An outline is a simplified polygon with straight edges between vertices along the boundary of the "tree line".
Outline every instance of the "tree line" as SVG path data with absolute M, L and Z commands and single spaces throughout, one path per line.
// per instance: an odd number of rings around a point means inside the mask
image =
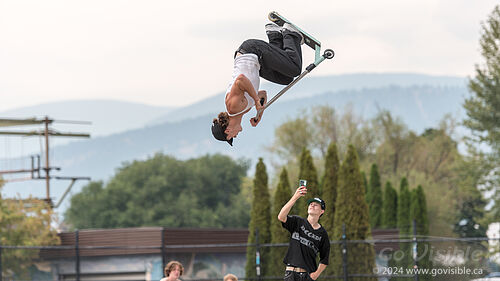
M 431 235 L 450 236 L 458 235 L 464 237 L 472 235 L 472 225 L 488 225 L 485 207 L 486 202 L 479 189 L 484 176 L 482 165 L 478 165 L 479 159 L 474 155 L 463 154 L 459 152 L 459 142 L 453 138 L 457 121 L 446 115 L 436 128 L 429 128 L 419 134 L 408 129 L 401 120 L 392 116 L 390 112 L 381 110 L 379 114 L 372 119 L 366 120 L 347 109 L 340 113 L 330 106 L 322 105 L 311 109 L 309 114 L 287 121 L 277 128 L 275 141 L 267 148 L 271 153 L 271 163 L 275 169 L 286 165 L 290 181 L 297 178 L 300 171 L 300 153 L 296 144 L 286 142 L 292 138 L 307 135 L 316 141 L 304 141 L 304 145 L 311 153 L 312 160 L 320 168 L 318 172 L 322 173 L 327 149 L 325 145 L 330 141 L 336 143 L 341 161 L 350 143 L 358 153 L 359 164 L 366 183 L 366 199 L 369 204 L 372 225 L 377 227 L 391 224 L 389 215 L 384 219 L 384 213 L 379 211 L 382 207 L 383 187 L 399 183 L 404 177 L 410 186 L 421 187 L 428 196 L 427 206 L 430 212 L 436 214 L 428 219 Z M 449 227 L 450 223 L 456 224 L 467 219 L 467 227 Z M 476 231 L 474 235 L 485 236 L 485 231 Z M 461 206 L 469 206 L 466 210 Z M 322 134 L 316 133 L 322 130 Z
M 81 229 L 86 228 L 107 228 L 153 226 L 182 227 L 247 227 L 249 219 L 249 204 L 245 188 L 241 188 L 244 177 L 248 169 L 248 161 L 240 160 L 234 160 L 227 156 L 219 155 L 208 155 L 184 161 L 162 154 L 157 154 L 148 160 L 125 163 L 111 180 L 105 184 L 101 181 L 91 183 L 84 187 L 80 193 L 74 195 L 71 199 L 71 205 L 65 213 L 65 221 L 73 227 Z

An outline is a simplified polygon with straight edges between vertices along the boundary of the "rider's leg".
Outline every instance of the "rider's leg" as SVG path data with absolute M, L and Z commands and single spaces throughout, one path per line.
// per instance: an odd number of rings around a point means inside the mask
M 283 30 L 283 48 L 280 48 L 274 44 L 271 44 L 261 40 L 251 39 L 244 41 L 238 50 L 240 53 L 255 53 L 259 58 L 259 62 L 261 65 L 260 72 L 260 76 L 272 82 L 285 85 L 289 84 L 296 76 L 300 75 L 302 68 L 301 47 L 300 42 L 301 38 L 299 34 L 287 30 Z
M 269 52 L 264 53 L 262 59 L 265 63 L 266 67 L 259 72 L 263 78 L 281 84 L 288 84 L 293 81 L 293 78 L 301 74 L 302 66 L 302 59 L 300 42 L 301 38 L 298 34 L 283 29 L 282 36 L 282 42 L 280 48 L 271 48 Z M 283 67 L 286 63 L 287 67 Z
M 302 51 L 301 47 L 302 35 L 296 32 L 293 32 L 287 29 L 282 30 L 283 38 L 283 49 L 287 53 L 289 57 L 297 67 L 299 69 L 299 73 L 296 76 L 300 74 L 302 67 Z
M 283 49 L 283 36 L 281 32 L 281 27 L 274 23 L 269 23 L 265 25 L 266 30 L 266 34 L 268 38 L 269 44 L 275 46 L 280 49 Z
M 270 81 L 281 84 L 289 84 L 292 80 L 293 82 L 293 77 L 288 76 L 283 74 L 280 72 L 273 69 L 263 69 L 265 70 L 261 71 L 261 76 Z M 282 31 L 276 32 L 277 31 L 273 32 L 266 31 L 267 37 L 268 35 L 269 44 L 276 47 L 280 49 L 283 49 L 283 36 L 281 32 Z

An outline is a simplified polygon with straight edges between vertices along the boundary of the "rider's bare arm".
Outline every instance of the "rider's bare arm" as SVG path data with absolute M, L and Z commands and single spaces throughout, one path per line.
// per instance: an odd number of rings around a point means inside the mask
M 299 198 L 306 195 L 307 193 L 307 188 L 303 186 L 302 186 L 298 188 L 297 188 L 294 194 L 288 202 L 283 206 L 278 215 L 278 220 L 282 222 L 286 222 L 287 220 L 287 216 L 295 203 Z
M 258 113 L 256 117 L 250 119 L 250 122 L 253 127 L 257 126 L 259 122 L 260 122 L 263 114 L 263 110 L 259 112 L 259 108 L 256 107 L 256 108 L 258 112 Z M 260 90 L 259 92 L 258 90 L 259 104 L 262 105 L 262 106 L 266 104 L 267 100 L 267 92 L 264 90 Z M 263 103 L 260 102 L 262 101 L 259 101 L 263 99 Z
M 264 90 L 259 90 L 257 96 L 258 94 L 259 101 L 260 103 L 260 99 L 264 98 L 264 103 L 263 103 L 264 105 L 267 101 L 267 92 Z
M 235 83 L 236 85 L 241 91 L 246 92 L 254 99 L 256 107 L 257 110 L 261 107 L 260 103 L 260 99 L 257 94 L 257 93 L 254 88 L 250 81 L 245 75 L 241 74 L 236 78 Z

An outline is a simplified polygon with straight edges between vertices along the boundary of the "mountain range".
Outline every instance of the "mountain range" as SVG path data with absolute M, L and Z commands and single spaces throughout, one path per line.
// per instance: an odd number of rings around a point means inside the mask
M 211 122 L 218 112 L 224 109 L 224 93 L 220 93 L 201 101 L 180 108 L 166 107 L 153 107 L 109 101 L 81 101 L 89 109 L 78 112 L 81 115 L 72 115 L 66 103 L 51 104 L 11 111 L 8 115 L 0 112 L 0 117 L 28 117 L 40 113 L 54 117 L 65 119 L 93 120 L 93 124 L 104 123 L 96 132 L 95 137 L 52 146 L 51 162 L 63 169 L 56 174 L 63 176 L 90 176 L 94 180 L 108 180 L 124 162 L 146 159 L 159 152 L 184 159 L 215 153 L 222 153 L 232 157 L 250 159 L 254 165 L 257 158 L 266 156 L 265 146 L 273 142 L 274 129 L 286 121 L 300 116 L 314 114 L 313 107 L 319 105 L 330 105 L 340 112 L 351 106 L 355 113 L 365 118 L 371 118 L 381 110 L 389 110 L 393 116 L 401 118 L 411 129 L 418 133 L 429 127 L 435 127 L 445 114 L 450 114 L 459 120 L 465 116 L 462 105 L 468 94 L 465 77 L 441 76 L 434 76 L 406 73 L 402 74 L 392 73 L 388 74 L 354 74 L 307 78 L 299 83 L 265 111 L 262 121 L 256 128 L 251 127 L 248 120 L 256 114 L 254 110 L 243 117 L 243 130 L 234 142 L 234 147 L 230 147 L 227 143 L 215 141 L 210 132 Z M 45 189 L 42 181 L 7 183 L 1 192 L 9 197 L 19 193 L 22 198 L 30 194 L 39 197 L 45 197 Z M 69 183 L 53 180 L 51 193 L 57 203 Z M 282 87 L 263 82 L 262 88 L 267 90 L 270 97 Z M 77 193 L 86 182 L 80 181 L 72 188 L 72 193 Z M 62 210 L 66 208 L 69 200 L 65 200 Z M 4 157 L 4 162 L 16 161 Z

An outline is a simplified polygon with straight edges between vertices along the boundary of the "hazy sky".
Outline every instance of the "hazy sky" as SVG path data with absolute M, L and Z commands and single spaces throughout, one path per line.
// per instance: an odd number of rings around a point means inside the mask
M 179 106 L 194 102 L 223 91 L 229 82 L 232 69 L 232 54 L 242 41 L 249 38 L 265 39 L 264 27 L 269 11 L 276 10 L 321 41 L 324 48 L 333 48 L 337 54 L 334 60 L 322 63 L 311 75 L 321 75 L 366 72 L 414 72 L 430 74 L 467 76 L 473 74 L 474 64 L 481 62 L 478 41 L 481 21 L 485 21 L 499 0 L 456 0 L 302 1 L 252 1 L 218 0 L 208 1 L 89 0 L 82 1 L 56 0 L 0 0 L 0 111 L 47 102 L 80 99 L 114 99 L 163 106 Z M 312 62 L 314 54 L 311 49 L 304 47 L 304 66 Z

